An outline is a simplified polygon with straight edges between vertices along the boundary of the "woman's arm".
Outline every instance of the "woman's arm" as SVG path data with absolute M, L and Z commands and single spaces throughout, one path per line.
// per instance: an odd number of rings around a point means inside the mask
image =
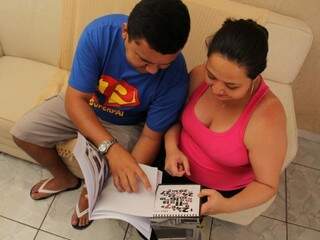
M 181 123 L 177 123 L 171 127 L 167 132 L 165 135 L 165 149 L 166 153 L 165 166 L 165 170 L 172 176 L 180 177 L 186 174 L 186 175 L 190 175 L 190 170 L 189 163 L 187 158 L 180 150 L 178 146 L 179 139 L 181 128 Z
M 166 133 L 164 138 L 165 142 L 166 157 L 165 164 L 165 169 L 169 174 L 173 176 L 177 176 L 190 175 L 189 163 L 187 157 L 182 153 L 178 147 L 179 143 L 179 139 L 181 130 L 181 123 L 177 123 L 171 127 Z M 193 92 L 201 83 L 204 79 L 204 75 L 205 73 L 204 69 L 204 65 L 199 65 L 192 70 L 189 75 L 190 81 L 188 97 L 190 97 Z
M 208 195 L 208 202 L 202 206 L 202 214 L 209 214 L 233 212 L 257 206 L 271 199 L 277 192 L 281 170 L 285 157 L 287 144 L 286 131 L 286 123 L 285 114 L 282 105 L 276 97 L 271 96 L 255 111 L 247 127 L 244 141 L 248 149 L 250 162 L 252 166 L 255 176 L 254 181 L 247 186 L 244 190 L 229 199 L 221 197 L 223 196 L 214 190 L 205 190 L 201 195 Z
M 179 137 L 181 130 L 181 124 L 179 123 L 177 123 L 174 125 L 166 132 L 165 137 L 165 147 L 166 153 L 177 150 L 178 148 Z

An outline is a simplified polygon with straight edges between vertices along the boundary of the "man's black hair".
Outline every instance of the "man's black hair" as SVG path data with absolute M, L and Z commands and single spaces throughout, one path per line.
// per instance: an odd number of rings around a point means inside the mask
M 266 68 L 268 48 L 268 30 L 251 19 L 246 20 L 242 19 L 237 20 L 227 19 L 222 26 L 214 35 L 210 43 L 209 43 L 207 55 L 208 57 L 214 53 L 218 53 L 225 57 L 231 61 L 235 62 L 241 66 L 246 68 L 248 77 L 253 80 Z
M 188 10 L 184 3 L 180 0 L 142 0 L 135 6 L 129 16 L 128 23 L 128 32 L 129 40 L 145 39 L 152 49 L 162 54 L 174 54 L 181 50 L 184 46 L 187 40 L 190 30 L 190 18 Z

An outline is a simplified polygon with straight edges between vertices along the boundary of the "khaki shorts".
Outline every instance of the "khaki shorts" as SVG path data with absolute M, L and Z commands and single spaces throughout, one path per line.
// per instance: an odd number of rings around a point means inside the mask
M 34 144 L 39 146 L 51 148 L 56 146 L 60 142 L 68 140 L 77 137 L 77 129 L 67 115 L 64 106 L 64 94 L 63 93 L 46 100 L 45 102 L 34 108 L 25 114 L 19 119 L 11 130 L 11 134 L 17 138 L 26 142 Z M 128 150 L 132 149 L 140 135 L 143 125 L 142 123 L 137 125 L 117 125 L 100 120 L 103 125 L 108 132 L 119 141 L 120 144 Z

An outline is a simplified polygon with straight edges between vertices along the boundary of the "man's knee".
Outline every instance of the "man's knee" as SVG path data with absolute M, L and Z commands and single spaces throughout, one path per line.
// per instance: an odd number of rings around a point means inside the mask
M 29 144 L 29 143 L 16 137 L 17 136 L 12 135 L 13 140 L 17 146 L 23 149 L 25 147 L 27 147 L 25 146 Z
M 12 136 L 13 140 L 15 143 L 15 144 L 19 146 L 19 145 L 21 141 L 21 140 L 17 138 L 13 135 Z

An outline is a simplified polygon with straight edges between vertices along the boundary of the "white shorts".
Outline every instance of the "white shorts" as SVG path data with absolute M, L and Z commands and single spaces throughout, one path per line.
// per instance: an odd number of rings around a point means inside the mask
M 58 142 L 60 142 L 77 137 L 77 129 L 69 118 L 65 110 L 64 103 L 64 93 L 50 98 L 38 106 L 30 110 L 19 119 L 11 130 L 11 134 L 17 138 L 26 142 L 34 144 L 39 146 L 51 148 L 55 147 Z M 120 144 L 128 150 L 132 149 L 141 133 L 143 127 L 143 123 L 135 125 L 118 125 L 100 120 L 107 131 L 118 140 Z

